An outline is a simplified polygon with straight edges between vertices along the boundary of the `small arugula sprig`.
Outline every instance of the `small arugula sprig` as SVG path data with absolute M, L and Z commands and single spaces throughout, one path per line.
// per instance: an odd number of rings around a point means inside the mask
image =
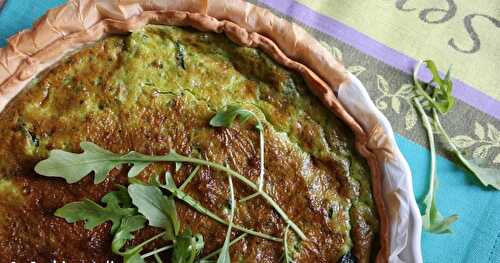
M 79 221 L 85 221 L 84 225 L 85 229 L 92 229 L 96 226 L 108 221 L 112 221 L 112 227 L 111 232 L 114 233 L 119 229 L 122 219 L 136 214 L 136 209 L 130 206 L 130 199 L 128 196 L 126 188 L 122 186 L 119 186 L 117 191 L 106 194 L 101 200 L 101 202 L 107 205 L 103 207 L 89 199 L 68 204 L 63 207 L 56 210 L 55 214 L 56 216 L 65 218 L 68 223 L 73 223 Z
M 419 100 L 415 97 L 414 102 L 417 109 L 422 117 L 424 127 L 426 130 L 430 146 L 431 160 L 431 166 L 429 190 L 425 197 L 424 202 L 426 207 L 425 212 L 422 216 L 423 223 L 423 227 L 426 231 L 439 234 L 446 233 L 452 233 L 450 228 L 451 224 L 458 220 L 458 215 L 452 215 L 444 219 L 437 207 L 435 200 L 436 193 L 438 185 L 438 180 L 436 174 L 436 154 L 433 131 L 432 132 L 432 127 L 425 111 Z
M 128 177 L 135 177 L 152 162 L 161 161 L 154 158 L 146 159 L 143 155 L 133 151 L 125 155 L 115 154 L 89 142 L 83 142 L 79 144 L 83 151 L 82 155 L 68 152 L 61 150 L 54 150 L 50 151 L 50 158 L 39 162 L 35 167 L 35 171 L 39 174 L 50 177 L 60 177 L 65 179 L 67 183 L 73 184 L 77 182 L 90 173 L 94 171 L 94 184 L 98 184 L 105 180 L 108 173 L 114 168 L 120 165 L 129 164 L 133 166 L 128 173 Z
M 169 249 L 173 249 L 172 262 L 194 262 L 203 247 L 203 237 L 199 235 L 192 235 L 190 230 L 186 230 L 183 234 L 179 235 L 180 226 L 173 197 L 177 195 L 165 196 L 158 187 L 159 185 L 171 190 L 175 185 L 170 173 L 167 173 L 165 178 L 166 182 L 163 186 L 159 182 L 159 177 L 152 179 L 150 185 L 146 185 L 140 182 L 130 184 L 128 189 L 118 184 L 118 191 L 111 192 L 104 196 L 101 201 L 109 205 L 104 208 L 92 201 L 88 200 L 68 204 L 56 211 L 56 216 L 65 218 L 67 222 L 72 223 L 79 221 L 86 221 L 85 228 L 90 229 L 107 221 L 113 221 L 113 227 L 111 233 L 113 235 L 112 248 L 113 253 L 123 256 L 125 262 L 142 262 L 146 258 L 152 256 L 158 257 L 158 254 Z M 229 185 L 231 201 L 231 210 L 229 222 L 224 221 L 210 212 L 208 214 L 216 217 L 218 222 L 224 222 L 228 227 L 225 243 L 222 248 L 215 251 L 204 258 L 200 262 L 209 262 L 209 258 L 219 254 L 218 262 L 225 263 L 230 262 L 229 251 L 230 246 L 234 244 L 249 234 L 245 233 L 236 239 L 230 242 L 230 235 L 232 227 L 245 230 L 243 227 L 233 225 L 234 212 L 236 208 L 235 204 L 233 183 L 229 175 Z M 145 227 L 145 221 L 149 221 L 149 226 L 165 229 L 163 232 L 125 251 L 120 251 L 126 242 L 134 238 L 132 233 Z M 168 245 L 141 255 L 144 246 L 160 238 L 173 241 L 173 245 Z M 186 200 L 205 213 L 209 211 L 200 204 L 183 192 L 173 190 L 185 201 Z M 261 237 L 274 239 L 279 242 L 281 240 L 252 230 L 247 231 Z
M 202 250 L 204 245 L 202 236 L 198 234 L 192 235 L 189 228 L 179 235 L 180 224 L 177 215 L 175 203 L 172 197 L 165 196 L 158 187 L 137 183 L 129 184 L 128 189 L 122 186 L 117 186 L 118 190 L 105 195 L 101 200 L 107 207 L 103 207 L 90 200 L 70 203 L 57 210 L 55 215 L 64 219 L 69 223 L 80 221 L 85 221 L 85 229 L 91 229 L 107 221 L 113 222 L 111 233 L 113 237 L 111 248 L 114 253 L 123 257 L 125 263 L 142 263 L 146 258 L 153 256 L 160 263 L 159 253 L 173 248 L 173 262 L 193 263 Z M 143 229 L 146 225 L 147 220 L 150 226 L 163 229 L 163 231 L 138 245 L 121 251 L 127 241 L 134 239 L 133 232 Z M 144 246 L 160 238 L 172 241 L 173 244 L 162 247 L 141 255 Z
M 478 165 L 479 161 L 469 160 L 464 156 L 460 150 L 456 147 L 440 122 L 437 112 L 433 111 L 433 116 L 435 125 L 438 130 L 447 143 L 450 147 L 450 151 L 453 156 L 461 163 L 466 170 L 477 178 L 486 187 L 490 186 L 496 190 L 500 190 L 500 169 L 490 168 L 486 167 L 482 167 Z
M 475 176 L 485 186 L 491 186 L 497 190 L 500 190 L 500 169 L 486 168 L 478 166 L 474 160 L 468 160 L 454 144 L 442 125 L 440 121 L 438 113 L 445 114 L 456 104 L 452 92 L 452 82 L 450 76 L 450 70 L 447 71 L 444 79 L 441 78 L 434 62 L 430 60 L 426 60 L 418 63 L 413 76 L 417 93 L 423 101 L 424 108 L 426 106 L 424 103 L 430 104 L 425 108 L 433 113 L 432 115 L 434 126 L 442 136 L 450 147 L 449 151 L 455 156 L 459 163 L 465 167 L 465 169 Z M 431 72 L 433 77 L 430 83 L 425 84 L 425 88 L 421 85 L 417 78 L 419 69 L 422 63 L 425 63 Z
M 413 74 L 415 85 L 417 95 L 422 97 L 425 102 L 429 104 L 428 109 L 437 109 L 440 113 L 445 114 L 451 110 L 455 104 L 455 100 L 452 94 L 452 84 L 450 72 L 449 68 L 443 80 L 440 76 L 437 67 L 432 60 L 426 60 L 418 63 Z M 430 71 L 432 75 L 432 79 L 430 83 L 425 83 L 423 88 L 419 81 L 417 77 L 422 63 L 424 63 Z
M 179 233 L 180 225 L 179 220 L 177 216 L 175 202 L 173 196 L 166 197 L 158 187 L 138 184 L 131 184 L 128 188 L 128 192 L 132 198 L 133 204 L 137 207 L 139 212 L 147 218 L 150 226 L 157 227 L 165 229 L 165 234 L 164 238 L 168 240 L 174 240 Z
M 231 169 L 220 164 L 202 159 L 191 157 L 181 155 L 172 150 L 168 155 L 157 156 L 153 156 L 132 152 L 122 155 L 109 152 L 90 142 L 82 142 L 81 147 L 85 151 L 80 154 L 76 154 L 58 150 L 51 151 L 48 159 L 39 162 L 35 167 L 35 171 L 39 174 L 44 176 L 65 178 L 67 182 L 76 182 L 74 173 L 78 173 L 79 180 L 93 171 L 95 172 L 95 178 L 100 177 L 100 181 L 104 180 L 107 173 L 117 166 L 124 164 L 131 164 L 133 165 L 128 174 L 133 177 L 138 174 L 150 164 L 154 162 L 163 162 L 186 163 L 208 166 L 232 176 L 248 186 L 258 193 L 266 201 L 297 234 L 302 240 L 307 240 L 306 236 L 298 226 L 294 223 L 277 203 L 263 190 L 259 190 L 258 186 L 246 177 Z
M 260 163 L 260 169 L 258 183 L 258 190 L 263 192 L 265 167 L 264 162 L 264 146 L 265 142 L 264 135 L 264 128 L 263 124 L 257 116 L 256 114 L 237 105 L 230 105 L 224 110 L 217 112 L 210 120 L 209 124 L 214 127 L 221 127 L 230 128 L 239 116 L 240 123 L 243 124 L 253 117 L 256 121 L 255 128 L 259 131 Z M 255 192 L 255 193 L 241 199 L 240 198 L 240 202 L 245 202 L 251 199 L 260 195 L 260 192 Z
M 172 257 L 172 262 L 187 263 L 195 262 L 195 260 L 200 254 L 204 246 L 203 238 L 201 234 L 192 235 L 190 230 L 188 228 L 182 235 L 178 237 L 176 242 L 174 244 L 174 249 Z
M 438 70 L 435 64 L 432 60 L 425 60 L 418 63 L 415 69 L 413 76 L 415 84 L 415 88 L 417 96 L 413 99 L 415 105 L 422 118 L 423 124 L 427 134 L 429 142 L 431 154 L 431 169 L 429 189 L 425 197 L 424 202 L 426 208 L 423 216 L 423 225 L 424 229 L 430 232 L 439 234 L 451 232 L 450 226 L 458 219 L 458 215 L 454 215 L 444 218 L 438 210 L 436 204 L 435 199 L 438 183 L 436 172 L 436 155 L 433 126 L 445 140 L 450 147 L 451 152 L 466 169 L 478 178 L 484 186 L 492 185 L 495 189 L 500 190 L 500 170 L 489 168 L 483 168 L 476 165 L 471 161 L 467 160 L 454 144 L 440 122 L 439 114 L 446 114 L 452 109 L 455 104 L 455 100 L 452 94 L 452 83 L 449 69 L 443 80 L 440 76 Z M 421 84 L 417 78 L 420 67 L 424 62 L 432 75 L 431 83 Z M 426 111 L 432 114 L 433 125 L 432 126 Z
M 200 213 L 223 225 L 229 226 L 229 222 L 223 219 L 203 206 L 202 204 L 176 186 L 175 182 L 173 180 L 171 173 L 167 172 L 164 177 L 165 184 L 161 184 L 161 179 L 159 176 L 152 178 L 150 183 L 168 191 L 176 198 L 182 201 Z M 242 226 L 233 224 L 232 227 L 238 230 L 251 235 L 269 240 L 281 243 L 282 239 L 275 237 L 250 229 L 246 228 Z

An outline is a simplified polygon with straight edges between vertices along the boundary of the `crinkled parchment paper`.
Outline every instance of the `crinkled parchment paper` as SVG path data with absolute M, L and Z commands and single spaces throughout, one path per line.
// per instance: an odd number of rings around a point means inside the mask
M 240 0 L 70 0 L 67 4 L 51 10 L 33 25 L 32 29 L 23 31 L 10 38 L 7 47 L 0 49 L 0 111 L 41 71 L 45 70 L 70 53 L 84 46 L 95 42 L 109 34 L 121 34 L 136 30 L 149 23 L 193 27 L 199 30 L 223 33 L 238 44 L 261 49 L 282 65 L 299 73 L 303 76 L 309 87 L 321 99 L 322 103 L 347 124 L 355 135 L 356 147 L 368 162 L 371 171 L 373 193 L 379 214 L 381 247 L 377 257 L 377 262 L 421 262 L 420 242 L 421 220 L 413 195 L 409 167 L 396 145 L 391 127 L 386 118 L 376 109 L 363 86 L 355 77 L 349 74 L 341 63 L 337 62 L 331 54 L 302 28 L 274 15 L 269 11 Z
M 390 241 L 390 249 L 389 262 L 404 262 L 415 263 L 422 262 L 420 239 L 421 235 L 422 224 L 419 210 L 414 197 L 411 172 L 407 162 L 397 147 L 392 128 L 388 120 L 375 106 L 362 83 L 353 75 L 349 73 L 349 78 L 340 85 L 338 92 L 338 99 L 346 109 L 363 127 L 368 133 L 369 138 L 368 147 L 377 156 L 377 160 L 382 171 L 382 193 L 389 217 Z

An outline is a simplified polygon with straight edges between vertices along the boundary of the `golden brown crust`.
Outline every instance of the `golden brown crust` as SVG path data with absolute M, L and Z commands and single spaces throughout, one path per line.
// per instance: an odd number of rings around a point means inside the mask
M 224 33 L 231 39 L 239 44 L 262 49 L 279 63 L 289 68 L 300 72 L 313 92 L 320 98 L 325 105 L 351 128 L 356 137 L 356 148 L 367 160 L 372 173 L 372 187 L 380 219 L 380 240 L 381 248 L 377 258 L 377 262 L 387 262 L 390 244 L 389 240 L 388 215 L 385 208 L 382 192 L 382 175 L 376 156 L 370 149 L 368 137 L 372 131 L 364 131 L 357 121 L 348 113 L 337 99 L 331 87 L 337 87 L 348 78 L 348 74 L 339 62 L 311 36 L 298 26 L 275 16 L 267 10 L 239 0 L 206 1 L 197 0 L 183 1 L 135 0 L 121 1 L 119 5 L 113 1 L 97 3 L 93 0 L 74 0 L 58 8 L 51 10 L 34 25 L 32 30 L 23 31 L 9 39 L 8 47 L 0 49 L 0 111 L 17 94 L 21 91 L 29 80 L 70 52 L 84 45 L 92 43 L 110 33 L 124 33 L 140 28 L 149 23 L 183 26 L 191 26 L 199 30 Z

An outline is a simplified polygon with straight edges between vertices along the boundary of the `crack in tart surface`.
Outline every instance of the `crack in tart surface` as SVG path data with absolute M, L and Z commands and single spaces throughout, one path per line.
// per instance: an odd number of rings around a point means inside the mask
M 236 171 L 255 182 L 259 175 L 259 137 L 251 123 L 237 124 L 230 128 L 214 128 L 209 126 L 209 119 L 218 111 L 229 105 L 237 104 L 256 113 L 265 125 L 265 189 L 304 232 L 309 240 L 291 239 L 296 262 L 337 262 L 355 259 L 359 262 L 370 262 L 375 258 L 378 248 L 379 220 L 371 192 L 371 175 L 365 160 L 355 150 L 352 131 L 312 94 L 301 76 L 280 66 L 260 50 L 237 45 L 223 35 L 172 26 L 148 26 L 127 35 L 110 36 L 69 56 L 41 74 L 10 102 L 0 115 L 0 178 L 0 261 L 35 261 L 100 262 L 122 260 L 111 252 L 110 222 L 86 231 L 82 222 L 69 224 L 54 215 L 55 210 L 68 203 L 88 198 L 97 201 L 117 184 L 127 185 L 127 166 L 113 170 L 103 183 L 94 186 L 91 175 L 74 184 L 68 184 L 61 179 L 42 177 L 33 171 L 34 164 L 47 157 L 51 148 L 81 153 L 80 141 L 90 141 L 113 152 L 125 153 L 133 151 L 159 156 L 174 150 L 185 155 L 198 154 L 209 160 L 228 164 Z M 215 170 L 203 166 L 198 175 L 185 190 L 220 217 L 227 217 L 227 177 Z M 260 197 L 238 205 L 235 223 L 276 236 L 281 236 L 286 225 L 275 211 Z M 178 201 L 177 207 L 182 229 L 190 228 L 195 233 L 201 233 L 206 241 L 202 256 L 222 246 L 227 228 Z M 249 236 L 231 247 L 231 259 L 236 262 L 282 262 L 283 244 Z M 149 167 L 137 177 L 141 180 L 175 169 L 167 163 L 157 163 Z M 140 231 L 129 245 L 134 245 L 160 232 L 152 227 Z M 185 164 L 172 178 L 179 185 L 195 167 Z M 236 199 L 245 197 L 254 191 L 235 180 Z M 157 247 L 160 243 L 152 243 L 149 248 Z M 168 252 L 161 255 L 168 260 Z M 233 239 L 239 231 L 233 231 Z

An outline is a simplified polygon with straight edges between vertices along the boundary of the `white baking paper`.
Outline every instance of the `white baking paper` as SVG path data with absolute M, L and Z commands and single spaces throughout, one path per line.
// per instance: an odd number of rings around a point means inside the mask
M 346 109 L 363 127 L 365 131 L 370 131 L 379 125 L 383 128 L 393 151 L 392 158 L 389 159 L 377 160 L 382 170 L 383 182 L 382 186 L 386 208 L 390 216 L 390 237 L 391 243 L 389 261 L 391 263 L 418 263 L 422 262 L 421 247 L 420 243 L 421 237 L 422 222 L 419 210 L 415 200 L 412 184 L 412 176 L 407 162 L 401 153 L 396 143 L 391 125 L 385 116 L 378 110 L 369 96 L 364 86 L 354 75 L 350 74 L 349 79 L 341 84 L 338 90 L 338 98 Z

